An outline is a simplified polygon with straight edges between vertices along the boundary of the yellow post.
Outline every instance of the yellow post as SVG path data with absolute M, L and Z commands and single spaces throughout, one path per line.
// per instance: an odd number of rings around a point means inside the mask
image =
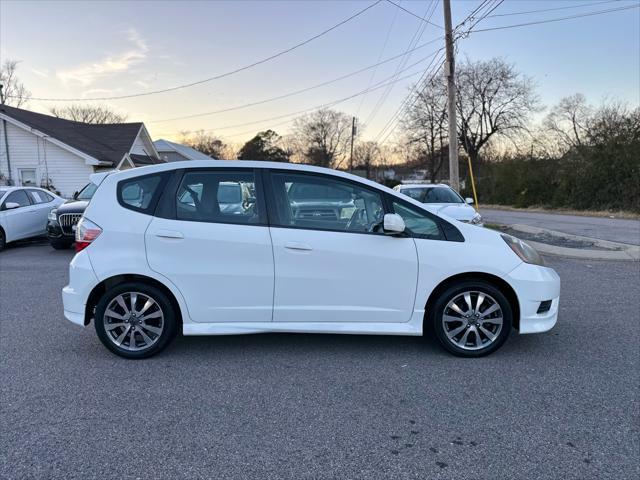
M 474 199 L 475 204 L 475 208 L 479 211 L 479 204 L 478 202 L 476 190 L 474 176 L 471 161 L 470 156 L 467 156 L 468 160 L 468 164 L 471 182 Z

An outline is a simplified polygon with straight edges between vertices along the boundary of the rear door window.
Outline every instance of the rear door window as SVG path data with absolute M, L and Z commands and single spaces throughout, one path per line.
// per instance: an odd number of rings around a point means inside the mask
M 185 173 L 178 188 L 175 201 L 176 217 L 179 220 L 219 223 L 246 224 L 257 224 L 262 223 L 259 212 L 262 207 L 257 197 L 255 175 L 251 170 L 237 171 L 193 170 Z
M 152 214 L 162 190 L 162 186 L 165 180 L 165 174 L 160 173 L 130 179 L 119 182 L 117 191 L 118 201 L 125 208 L 147 214 Z

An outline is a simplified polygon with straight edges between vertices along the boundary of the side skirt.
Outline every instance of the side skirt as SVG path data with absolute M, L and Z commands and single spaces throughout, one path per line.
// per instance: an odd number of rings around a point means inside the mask
M 422 319 L 420 315 L 419 322 L 412 321 L 405 323 L 364 323 L 360 322 L 348 323 L 337 323 L 333 322 L 321 323 L 289 322 L 278 323 L 262 322 L 222 323 L 184 323 L 183 328 L 183 335 L 229 335 L 277 332 L 302 333 L 349 334 L 378 335 L 397 335 L 418 336 L 422 335 Z

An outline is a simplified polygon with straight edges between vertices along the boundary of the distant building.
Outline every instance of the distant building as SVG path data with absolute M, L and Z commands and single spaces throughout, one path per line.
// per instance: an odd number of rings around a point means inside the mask
M 65 197 L 70 197 L 89 182 L 89 175 L 98 171 L 117 169 L 125 169 L 165 162 L 159 156 L 143 123 L 91 124 L 67 120 L 22 109 L 0 105 L 0 184 L 44 187 L 58 192 Z
M 160 156 L 164 161 L 171 162 L 189 160 L 211 160 L 211 157 L 203 153 L 188 146 L 162 139 L 154 141 L 154 145 Z

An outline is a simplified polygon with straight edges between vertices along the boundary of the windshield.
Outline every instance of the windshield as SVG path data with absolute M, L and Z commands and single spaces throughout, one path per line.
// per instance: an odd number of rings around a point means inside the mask
M 8 190 L 9 189 L 4 189 L 0 188 L 0 197 L 2 197 Z
M 76 197 L 77 200 L 91 200 L 94 194 L 98 187 L 94 184 L 93 183 L 89 183 L 80 191 Z
M 410 197 L 423 203 L 464 203 L 464 200 L 455 191 L 448 187 L 429 187 L 425 188 L 403 188 L 400 192 Z
M 242 203 L 241 185 L 237 184 L 220 184 L 219 189 L 217 194 L 217 198 L 219 203 L 224 203 L 228 204 L 237 203 Z
M 347 201 L 347 202 L 351 200 L 351 193 L 345 189 L 334 188 L 328 185 L 308 183 L 293 183 L 288 192 L 288 199 L 296 201 L 307 201 L 322 200 Z

